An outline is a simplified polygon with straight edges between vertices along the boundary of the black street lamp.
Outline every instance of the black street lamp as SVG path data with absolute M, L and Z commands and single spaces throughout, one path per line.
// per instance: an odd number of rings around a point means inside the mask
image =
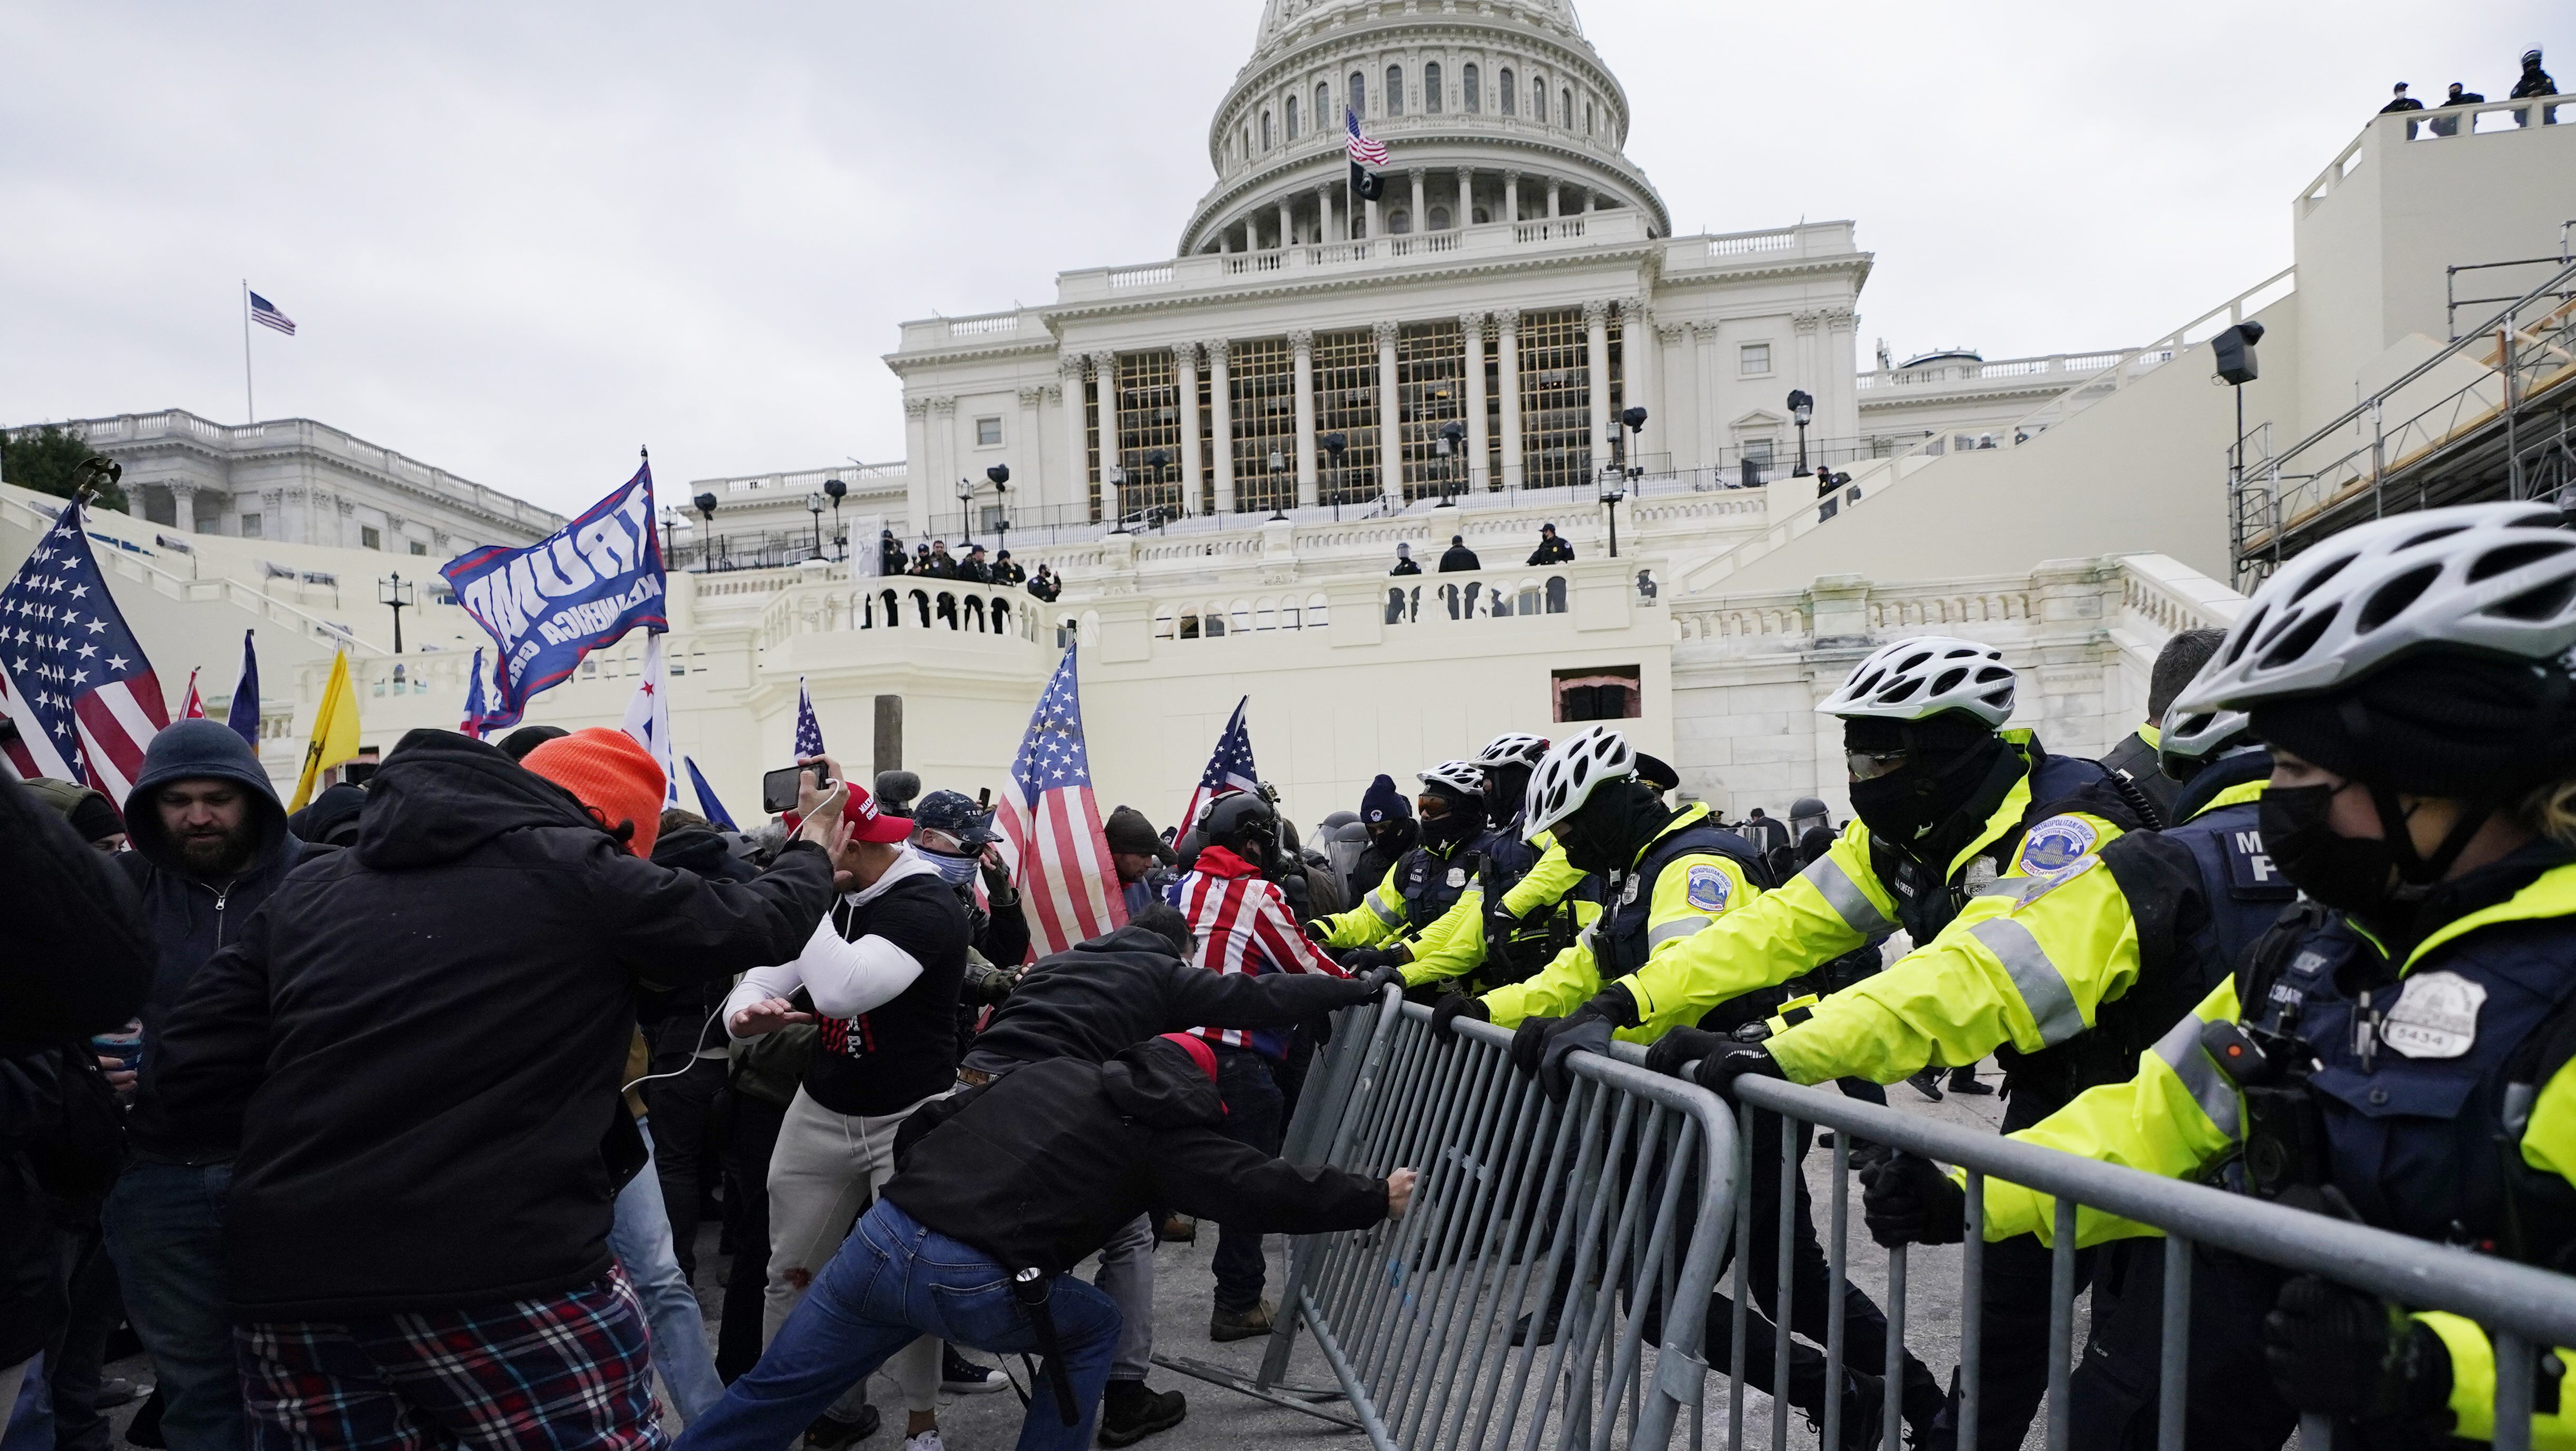
M 846 534 L 842 527 L 841 514 L 842 503 L 848 491 L 848 484 L 836 476 L 826 478 L 823 491 L 829 497 L 835 521 L 835 542 L 842 559 L 846 560 Z
M 712 523 L 718 507 L 717 497 L 711 492 L 704 492 L 695 496 L 692 503 L 707 523 L 708 531 L 701 541 L 701 572 L 712 568 L 715 547 L 718 541 L 712 530 Z
M 1455 479 L 1462 457 L 1462 439 L 1464 431 L 1462 424 L 1453 420 L 1441 425 L 1435 444 L 1435 454 L 1446 461 L 1442 478 L 1442 494 L 1440 507 L 1454 507 Z
M 955 493 L 961 502 L 961 530 L 964 545 L 971 546 L 973 542 L 973 502 L 978 490 L 972 479 L 961 478 Z
M 1326 435 L 1320 442 L 1332 461 L 1333 482 L 1332 489 L 1335 521 L 1339 522 L 1339 510 L 1347 482 L 1343 473 L 1343 461 L 1348 442 L 1344 434 L 1336 432 Z
M 1148 452 L 1143 461 L 1148 470 L 1153 495 L 1158 501 L 1147 505 L 1146 520 L 1160 531 L 1169 514 L 1159 502 L 1160 491 L 1165 481 L 1165 472 L 1171 461 L 1171 455 L 1164 449 L 1156 448 Z
M 1130 532 L 1126 522 L 1125 499 L 1126 471 L 1121 467 L 1112 463 L 1104 468 L 1103 481 L 1111 490 L 1111 506 L 1114 518 L 1111 534 L 1124 534 Z
M 405 582 L 397 571 L 379 582 L 379 600 L 393 610 L 393 651 L 398 654 L 403 653 L 401 625 L 401 612 L 406 608 L 413 607 L 414 585 Z
M 986 477 L 996 491 L 997 499 L 997 516 L 995 527 L 999 540 L 998 549 L 1007 552 L 1007 532 L 1010 525 L 1007 503 L 1007 486 L 1011 475 L 1007 464 L 997 464 L 987 468 Z
M 825 505 L 824 496 L 818 492 L 807 495 L 806 505 L 813 520 L 813 559 L 820 560 L 824 557 L 820 529 L 820 518 Z
M 1806 391 L 1792 389 L 1787 397 L 1787 403 L 1798 432 L 1798 461 L 1793 477 L 1806 477 L 1812 473 L 1807 459 L 1806 430 L 1813 416 L 1813 398 Z
M 1288 521 L 1288 497 L 1282 491 L 1288 486 L 1279 481 L 1288 471 L 1288 454 L 1274 448 L 1270 452 L 1270 522 L 1277 525 Z
M 1648 411 L 1641 406 L 1629 406 L 1620 416 L 1620 421 L 1629 432 L 1625 453 L 1626 477 L 1633 482 L 1641 478 L 1644 471 L 1638 450 L 1639 436 L 1648 420 Z

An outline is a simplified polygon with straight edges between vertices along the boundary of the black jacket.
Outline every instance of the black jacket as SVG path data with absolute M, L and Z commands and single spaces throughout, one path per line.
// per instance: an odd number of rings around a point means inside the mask
M 701 977 L 671 985 L 639 983 L 639 1020 L 656 1055 L 695 1051 L 701 1047 L 724 1048 L 729 1038 L 710 1019 L 729 991 L 729 981 Z M 760 874 L 748 861 L 734 855 L 726 838 L 711 827 L 687 825 L 657 835 L 651 857 L 654 864 L 692 873 L 708 881 L 734 883 L 751 881 Z
M 2163 771 L 2158 749 L 2148 744 L 2141 734 L 2133 732 L 2098 759 L 2104 769 L 2133 787 L 2156 809 L 2159 825 L 2172 825 L 2178 822 L 2174 805 L 2182 790 L 2182 784 Z
M 1561 537 L 1544 538 L 1525 564 L 1532 566 L 1572 561 L 1575 557 L 1569 542 Z
M 1229 1139 L 1220 1132 L 1225 1110 L 1215 1086 L 1178 1045 L 1155 1040 L 1136 1045 L 1103 1065 L 1058 1058 L 921 1108 L 896 1133 L 897 1172 L 883 1196 L 925 1226 L 975 1247 L 1009 1269 L 1069 1270 L 1151 1205 L 1197 1215 L 1252 1233 L 1310 1233 L 1363 1228 L 1385 1219 L 1385 1182 L 1330 1168 L 1300 1169 Z
M 1480 570 L 1481 566 L 1477 555 L 1462 544 L 1456 544 L 1445 550 L 1438 564 L 1438 571 L 1443 573 Z
M 127 803 L 126 817 L 132 851 L 115 858 L 139 890 L 146 925 L 156 943 L 156 977 L 140 1013 L 144 1034 L 139 1083 L 150 1085 L 158 1070 L 162 1024 L 196 974 L 215 953 L 241 936 L 251 918 L 299 864 L 335 849 L 312 846 L 289 833 L 286 814 L 249 744 L 219 721 L 184 719 L 156 735 Z M 168 839 L 153 801 L 160 786 L 188 779 L 223 779 L 242 785 L 261 838 L 246 869 L 229 879 L 210 881 L 189 874 Z M 230 1124 L 214 1119 L 203 1120 L 199 1133 L 177 1134 L 161 1119 L 156 1096 L 138 1095 L 132 1125 L 135 1147 L 148 1156 L 173 1162 L 220 1162 L 237 1147 Z
M 830 902 L 830 862 L 818 847 L 791 842 L 768 874 L 746 885 L 717 884 L 634 857 L 565 792 L 486 745 L 446 731 L 415 730 L 403 739 L 372 783 L 357 847 L 309 862 L 284 882 L 233 944 L 206 964 L 164 1026 L 159 1077 L 144 1083 L 175 1132 L 205 1136 L 240 1131 L 225 1232 L 229 1299 L 243 1319 L 318 1319 L 484 1305 L 563 1292 L 604 1275 L 618 1156 L 636 1143 L 618 1091 L 635 1017 L 635 981 L 717 977 L 794 956 Z
M 1389 572 L 1389 576 L 1409 576 L 1422 574 L 1420 566 L 1410 558 L 1399 558 Z
M 1169 940 L 1145 928 L 1125 927 L 1037 961 L 994 1014 L 966 1057 L 966 1065 L 990 1071 L 1008 1065 L 1069 1056 L 1097 1064 L 1155 1035 L 1202 1026 L 1245 1028 L 1284 1027 L 1375 997 L 1353 979 L 1299 973 L 1221 974 L 1201 968 L 1176 955 Z
M 2523 70 L 2515 85 L 2509 93 L 2508 99 L 2519 99 L 2552 96 L 2558 94 L 2554 81 L 2545 70 L 2535 67 L 2529 67 Z

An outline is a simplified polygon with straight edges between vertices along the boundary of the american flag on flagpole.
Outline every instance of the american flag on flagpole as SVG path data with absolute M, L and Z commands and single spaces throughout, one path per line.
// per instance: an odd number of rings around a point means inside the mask
M 1355 112 L 1346 109 L 1348 139 L 1346 149 L 1350 160 L 1367 167 L 1381 167 L 1387 164 L 1390 155 L 1384 143 L 1364 135 Z
M 1248 696 L 1238 703 L 1180 821 L 1179 830 L 1184 834 L 1193 827 L 1202 809 L 1219 795 L 1255 790 L 1259 783 L 1246 721 Z
M 1020 865 L 1034 957 L 1047 956 L 1126 924 L 1126 912 L 1093 794 L 1079 704 L 1075 647 L 1069 647 L 1033 714 L 1000 800 L 997 819 Z
M 797 759 L 802 760 L 824 756 L 825 748 L 804 678 L 800 676 L 798 709 L 793 750 Z
M 18 735 L 0 753 L 0 764 L 20 778 L 45 776 L 87 783 L 121 805 L 141 770 L 145 749 L 170 718 L 157 677 L 110 595 L 79 519 L 81 502 L 69 502 L 0 596 L 0 707 L 18 726 Z
M 467 734 L 480 741 L 487 733 L 483 721 L 488 709 L 483 673 L 483 650 L 477 647 L 469 674 L 469 687 L 464 709 L 464 718 L 458 729 L 460 734 Z
M 297 328 L 293 320 L 285 315 L 271 302 L 255 292 L 250 292 L 249 296 L 251 320 L 289 336 L 295 335 Z

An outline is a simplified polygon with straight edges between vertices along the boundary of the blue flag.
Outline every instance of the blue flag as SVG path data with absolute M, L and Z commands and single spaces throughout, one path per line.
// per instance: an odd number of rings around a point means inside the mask
M 683 763 L 694 788 L 703 816 L 711 823 L 730 831 L 738 831 L 739 827 L 721 803 L 692 758 L 683 756 Z
M 260 715 L 260 698 L 257 665 L 253 640 L 254 632 L 246 629 L 242 670 L 228 708 L 227 724 L 257 751 L 259 743 Z
M 497 646 L 497 707 L 482 719 L 492 730 L 520 722 L 530 698 L 571 675 L 588 652 L 616 641 L 636 626 L 666 631 L 664 568 L 656 532 L 649 462 L 628 483 L 551 536 L 525 548 L 490 546 L 453 559 L 441 569 L 462 608 L 491 634 Z
M 474 655 L 469 678 L 469 690 L 459 731 L 480 740 L 486 735 L 487 702 L 483 674 L 484 651 L 478 647 Z

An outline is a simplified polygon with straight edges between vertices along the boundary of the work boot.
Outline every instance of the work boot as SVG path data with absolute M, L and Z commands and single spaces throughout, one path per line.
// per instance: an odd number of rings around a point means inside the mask
M 942 1390 L 954 1394 L 979 1394 L 999 1391 L 1008 1383 L 1006 1377 L 997 1369 L 968 1360 L 961 1355 L 953 1344 L 942 1343 Z
M 1187 1403 L 1182 1392 L 1153 1392 L 1141 1381 L 1108 1381 L 1098 1422 L 1098 1441 L 1103 1447 L 1125 1447 L 1149 1435 L 1175 1427 L 1186 1417 Z
M 1884 1382 L 1880 1376 L 1846 1367 L 1842 1395 L 1839 1451 L 1869 1451 L 1878 1445 L 1884 1401 Z M 1812 1429 L 1821 1434 L 1823 1420 L 1820 1407 L 1800 1406 Z
M 1947 1087 L 1951 1093 L 1974 1096 L 1991 1096 L 1997 1091 L 1991 1086 L 1983 1083 L 1977 1076 L 1973 1064 L 1952 1070 Z
M 1553 1306 L 1542 1319 L 1538 1312 L 1525 1313 L 1515 1322 L 1510 1343 L 1515 1348 L 1530 1344 L 1551 1345 L 1559 1333 L 1559 1316 Z M 1534 1332 L 1533 1323 L 1538 1321 Z
M 810 1424 L 805 1435 L 805 1444 L 816 1451 L 830 1451 L 873 1436 L 881 1424 L 880 1412 L 872 1404 L 863 1404 L 856 1420 L 843 1420 L 827 1411 Z
M 1171 1213 L 1161 1218 L 1155 1226 L 1155 1234 L 1158 1241 L 1165 1243 L 1195 1243 L 1198 1222 L 1192 1217 Z
M 1907 1083 L 1931 1101 L 1941 1101 L 1945 1096 L 1942 1087 L 1943 1070 L 1936 1067 L 1929 1067 L 1908 1077 Z
M 1222 1343 L 1264 1336 L 1272 1333 L 1275 1309 L 1271 1302 L 1265 1300 L 1250 1309 L 1230 1310 L 1220 1306 L 1213 1311 L 1210 1324 L 1210 1339 Z

